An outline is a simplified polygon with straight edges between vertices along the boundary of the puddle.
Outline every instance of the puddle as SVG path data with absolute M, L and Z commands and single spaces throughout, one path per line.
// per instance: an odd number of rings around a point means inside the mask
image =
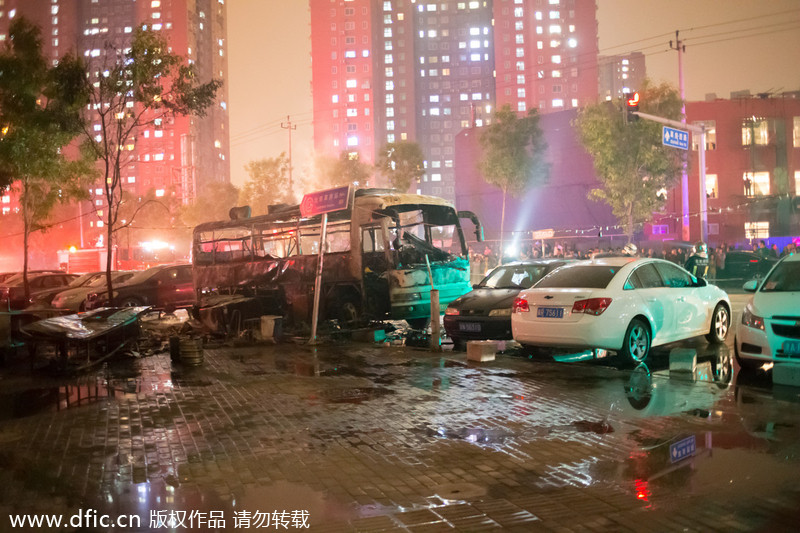
M 43 388 L 33 388 L 12 393 L 0 394 L 0 421 L 27 417 L 46 412 L 60 411 L 89 405 L 112 398 L 121 398 L 132 392 L 138 392 L 140 383 L 134 382 L 120 387 L 118 383 L 110 382 L 104 385 L 99 379 L 96 383 L 80 385 L 66 385 Z
M 391 389 L 377 388 L 363 387 L 365 388 L 354 388 L 326 389 L 320 392 L 317 397 L 328 403 L 346 403 L 359 404 L 366 401 L 382 397 L 394 393 Z
M 414 430 L 415 432 L 422 433 L 428 437 L 462 440 L 472 443 L 484 445 L 489 445 L 502 444 L 508 439 L 513 437 L 514 435 L 506 431 L 501 430 L 477 428 L 464 428 L 454 429 L 442 427 L 435 428 L 429 427 L 419 430 Z
M 614 429 L 608 422 L 604 421 L 597 422 L 597 421 L 580 420 L 572 423 L 572 426 L 581 432 L 589 432 L 599 434 L 605 434 L 614 432 Z

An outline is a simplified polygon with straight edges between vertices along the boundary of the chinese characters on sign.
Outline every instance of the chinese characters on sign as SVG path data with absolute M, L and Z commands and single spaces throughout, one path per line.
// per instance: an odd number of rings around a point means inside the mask
M 663 145 L 677 148 L 685 150 L 688 150 L 689 142 L 689 133 L 679 129 L 663 126 L 663 135 L 662 137 Z
M 300 212 L 303 217 L 308 217 L 340 210 L 347 208 L 350 195 L 350 186 L 344 186 L 306 194 L 303 198 L 300 205 Z

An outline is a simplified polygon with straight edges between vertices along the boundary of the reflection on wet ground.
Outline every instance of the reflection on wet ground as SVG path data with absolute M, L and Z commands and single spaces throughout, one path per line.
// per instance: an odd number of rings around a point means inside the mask
M 575 364 L 506 353 L 490 364 L 471 364 L 462 353 L 433 354 L 396 347 L 279 345 L 207 350 L 203 367 L 185 369 L 162 355 L 107 365 L 87 375 L 64 379 L 6 371 L 0 408 L 0 510 L 55 512 L 91 506 L 112 514 L 137 513 L 147 524 L 152 512 L 175 510 L 222 512 L 231 524 L 243 512 L 307 509 L 311 525 L 340 524 L 343 530 L 440 525 L 468 531 L 484 527 L 521 527 L 531 521 L 560 524 L 584 504 L 583 518 L 614 512 L 619 518 L 635 510 L 697 512 L 701 499 L 725 510 L 754 508 L 753 492 L 762 498 L 797 498 L 800 451 L 800 396 L 795 389 L 772 387 L 767 375 L 736 376 L 729 348 L 697 342 L 681 344 L 699 350 L 695 373 L 669 372 L 669 347 L 656 349 L 646 364 L 628 369 L 612 356 Z M 752 518 L 753 530 L 765 523 L 761 506 Z M 563 516 L 554 510 L 565 494 L 570 494 Z

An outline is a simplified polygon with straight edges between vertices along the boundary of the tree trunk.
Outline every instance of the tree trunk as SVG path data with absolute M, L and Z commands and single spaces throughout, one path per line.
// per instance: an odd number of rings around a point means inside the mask
M 28 266 L 29 244 L 29 239 L 30 225 L 29 220 L 30 216 L 28 184 L 26 179 L 23 179 L 23 233 L 23 252 L 24 256 L 23 261 L 23 285 L 25 302 L 27 302 L 30 296 L 30 290 L 28 278 Z M 11 302 L 9 297 L 9 311 Z
M 627 238 L 627 243 L 631 243 L 633 239 L 633 203 L 630 203 L 628 207 L 627 220 L 627 226 L 626 230 Z
M 503 195 L 501 213 L 500 241 L 500 246 L 498 264 L 503 264 L 504 252 L 504 227 L 505 213 L 507 192 L 507 188 L 503 188 Z
M 113 232 L 112 213 L 111 202 L 109 202 L 106 228 L 107 229 L 106 244 L 107 253 L 106 264 L 106 277 L 109 307 L 113 307 L 115 304 L 112 281 L 113 261 L 113 245 L 112 240 Z M 111 196 L 113 199 L 113 194 Z

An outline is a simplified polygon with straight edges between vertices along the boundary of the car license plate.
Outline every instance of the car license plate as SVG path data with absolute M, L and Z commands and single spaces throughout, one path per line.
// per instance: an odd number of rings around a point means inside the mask
M 459 325 L 459 331 L 470 332 L 481 332 L 481 327 L 480 323 L 460 322 Z
M 791 355 L 800 355 L 800 341 L 794 340 L 788 340 L 783 342 L 783 349 L 784 355 L 790 356 Z
M 537 317 L 548 318 L 563 318 L 564 309 L 559 307 L 538 307 L 537 310 Z

